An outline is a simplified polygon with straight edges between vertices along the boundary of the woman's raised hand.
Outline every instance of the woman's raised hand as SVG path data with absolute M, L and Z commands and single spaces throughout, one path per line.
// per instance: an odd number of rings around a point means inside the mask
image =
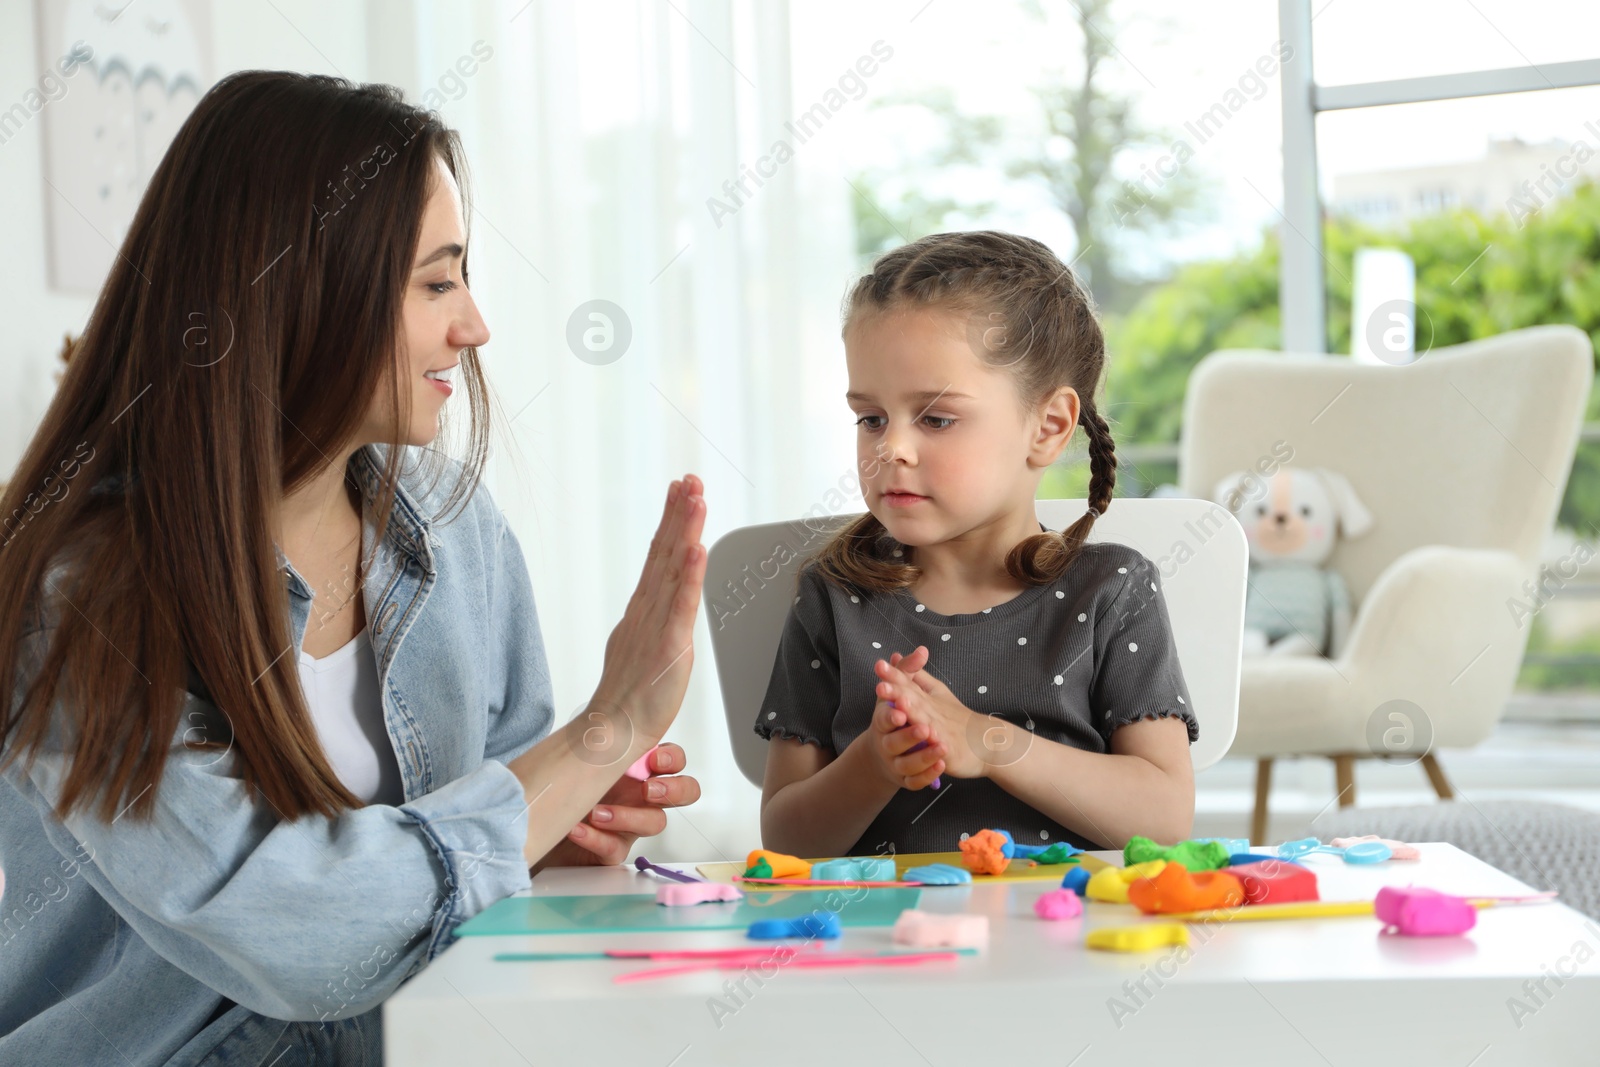
M 692 637 L 706 566 L 706 551 L 700 543 L 706 512 L 702 481 L 692 474 L 671 484 L 660 524 L 654 537 L 637 586 L 620 621 L 607 640 L 602 676 L 587 714 L 620 718 L 611 737 L 655 744 L 671 725 L 683 701 L 693 660 Z

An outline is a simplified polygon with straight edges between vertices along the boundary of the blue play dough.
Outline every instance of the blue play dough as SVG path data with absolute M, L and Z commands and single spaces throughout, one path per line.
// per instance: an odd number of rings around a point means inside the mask
M 1194 839 L 1200 843 L 1214 841 L 1222 843 L 1231 854 L 1248 852 L 1251 846 L 1247 838 L 1225 838 L 1217 837 Z
M 751 924 L 746 935 L 752 939 L 816 938 L 828 940 L 841 938 L 842 929 L 838 913 L 819 910 L 810 915 L 792 919 L 759 920 Z
M 894 860 L 890 857 L 864 857 L 828 860 L 813 864 L 810 877 L 815 880 L 846 881 L 895 881 L 896 877 Z
M 1228 866 L 1242 866 L 1275 859 L 1285 863 L 1292 863 L 1296 865 L 1303 865 L 1294 860 L 1282 859 L 1272 854 L 1244 852 L 1237 852 L 1229 856 Z
M 1065 874 L 1061 883 L 1061 887 L 1071 890 L 1081 897 L 1085 895 L 1085 889 L 1091 877 L 1088 871 L 1079 866 L 1071 869 Z
M 928 885 L 950 885 L 971 883 L 971 874 L 966 870 L 952 865 L 941 863 L 935 863 L 906 870 L 905 880 L 918 882 Z
M 995 831 L 1004 838 L 1005 843 L 1002 847 L 1002 853 L 1005 858 L 1015 858 L 1016 852 L 1016 847 L 1012 836 L 1009 831 L 1000 829 Z

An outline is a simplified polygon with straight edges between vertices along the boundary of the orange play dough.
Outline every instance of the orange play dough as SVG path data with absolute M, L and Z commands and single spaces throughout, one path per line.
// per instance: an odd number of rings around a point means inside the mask
M 1225 871 L 1190 872 L 1181 864 L 1169 862 L 1154 877 L 1138 879 L 1128 886 L 1128 900 L 1145 913 L 1180 913 L 1238 906 L 1245 901 L 1243 887 L 1238 877 Z
M 1009 861 L 1003 854 L 1005 838 L 994 830 L 984 829 L 961 841 L 960 848 L 964 863 L 971 873 L 979 875 L 996 875 L 1005 872 Z
M 765 858 L 774 878 L 788 878 L 809 879 L 813 865 L 803 859 L 769 850 L 757 849 L 748 854 L 746 868 L 754 867 L 759 859 Z

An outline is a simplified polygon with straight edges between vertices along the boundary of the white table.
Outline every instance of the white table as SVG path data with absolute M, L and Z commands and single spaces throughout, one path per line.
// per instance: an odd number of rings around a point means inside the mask
M 1005 1057 L 1023 1065 L 1142 1064 L 1163 1053 L 1177 1064 L 1340 1065 L 1554 1065 L 1600 1063 L 1600 925 L 1559 903 L 1482 909 L 1475 929 L 1462 938 L 1414 939 L 1382 936 L 1373 917 L 1235 923 L 1193 928 L 1187 959 L 1175 947 L 1135 956 L 1084 949 L 1086 929 L 1145 921 L 1133 907 L 1086 902 L 1084 918 L 1053 924 L 1036 919 L 1031 905 L 1052 881 L 924 888 L 921 909 L 988 914 L 992 946 L 980 956 L 904 970 L 780 971 L 737 1002 L 724 991 L 730 972 L 708 972 L 618 986 L 612 976 L 655 964 L 639 961 L 496 962 L 495 952 L 750 946 L 740 930 L 653 934 L 464 937 L 388 1000 L 383 1011 L 388 1067 L 626 1064 L 631 1067 L 927 1065 L 976 1067 Z M 1467 895 L 1523 894 L 1531 888 L 1447 844 L 1424 844 L 1422 861 L 1354 867 L 1327 853 L 1308 858 L 1326 899 L 1370 899 L 1382 885 L 1422 885 Z M 659 881 L 628 868 L 545 870 L 533 881 L 533 895 L 652 893 Z M 848 928 L 836 947 L 865 951 L 891 948 L 890 928 Z M 712 997 L 738 1009 L 714 1022 Z M 1533 1010 L 1515 1019 L 1512 997 Z M 1544 982 L 1544 992 L 1524 990 L 1529 979 Z M 1119 866 L 1120 854 L 1095 853 Z

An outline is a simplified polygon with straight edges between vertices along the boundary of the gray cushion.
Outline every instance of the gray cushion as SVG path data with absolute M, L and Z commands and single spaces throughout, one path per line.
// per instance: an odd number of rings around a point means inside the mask
M 1600 814 L 1556 804 L 1514 800 L 1475 802 L 1456 800 L 1415 807 L 1339 809 L 1315 820 L 1312 830 L 1321 840 L 1370 834 L 1410 843 L 1447 842 L 1541 891 L 1555 889 L 1564 904 L 1592 918 L 1600 919 Z

